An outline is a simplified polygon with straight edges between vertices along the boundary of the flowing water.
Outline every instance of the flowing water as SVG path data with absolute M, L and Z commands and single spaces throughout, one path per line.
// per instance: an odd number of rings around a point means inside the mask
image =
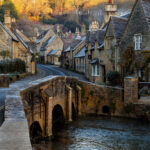
M 89 117 L 85 119 L 80 119 L 73 122 L 68 125 L 67 125 L 55 133 L 55 134 L 52 141 L 42 141 L 37 144 L 33 144 L 33 149 L 36 150 L 150 150 L 150 124 L 145 123 L 141 121 L 130 120 L 124 119 L 118 119 L 113 118 L 111 119 L 99 117 Z

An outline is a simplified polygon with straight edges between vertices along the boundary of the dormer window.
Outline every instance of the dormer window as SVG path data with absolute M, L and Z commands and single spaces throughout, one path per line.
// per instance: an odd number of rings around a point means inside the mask
M 134 37 L 135 46 L 135 50 L 141 50 L 142 42 L 142 35 L 140 34 L 135 34 Z

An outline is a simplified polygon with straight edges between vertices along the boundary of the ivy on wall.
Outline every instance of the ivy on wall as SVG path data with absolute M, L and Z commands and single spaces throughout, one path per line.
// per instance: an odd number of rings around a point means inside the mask
M 150 52 L 148 51 L 137 51 L 135 52 L 133 47 L 131 46 L 130 45 L 122 55 L 122 66 L 124 69 L 124 75 L 131 75 L 135 73 L 135 70 L 137 74 L 139 70 L 143 70 L 144 71 L 144 75 L 147 81 L 148 79 L 149 81 L 150 71 Z

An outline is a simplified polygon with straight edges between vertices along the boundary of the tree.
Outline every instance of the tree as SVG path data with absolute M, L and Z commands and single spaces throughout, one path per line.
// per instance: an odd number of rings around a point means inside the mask
M 55 0 L 48 0 L 49 2 L 50 8 L 53 10 L 55 10 L 56 4 Z
M 70 30 L 74 33 L 75 33 L 76 27 L 81 28 L 79 24 L 78 24 L 74 21 L 66 21 L 64 24 L 64 26 L 68 28 L 68 30 Z
M 2 21 L 4 21 L 4 16 L 5 10 L 10 10 L 10 14 L 13 15 L 11 16 L 17 19 L 19 18 L 18 12 L 16 8 L 12 2 L 11 0 L 4 0 L 4 2 L 0 9 L 0 21 L 4 22 Z
M 135 59 L 134 48 L 131 46 L 130 46 L 123 52 L 122 57 L 122 65 L 124 69 L 124 73 L 129 75 L 133 74 L 134 70 Z

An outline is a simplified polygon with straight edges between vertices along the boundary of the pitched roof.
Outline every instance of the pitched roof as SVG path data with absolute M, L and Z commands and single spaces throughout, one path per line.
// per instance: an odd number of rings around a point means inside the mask
M 83 47 L 74 57 L 76 58 L 85 57 L 85 55 L 86 47 Z
M 147 22 L 149 26 L 149 30 L 150 28 L 150 0 L 141 0 L 141 2 L 145 15 Z
M 37 44 L 40 43 L 40 42 L 48 32 L 50 29 L 43 31 L 37 38 L 36 44 L 37 42 Z
M 56 49 L 52 50 L 48 53 L 48 56 L 56 55 L 55 54 L 59 51 Z
M 89 43 L 91 43 L 91 45 L 93 48 L 95 44 L 97 31 L 88 31 L 87 34 L 86 42 Z
M 83 37 L 75 39 L 75 40 L 74 44 L 73 42 L 71 46 L 73 50 L 77 49 L 82 43 L 86 41 L 86 36 L 83 36 Z
M 10 30 L 5 26 L 1 23 L 3 22 L 0 22 L 0 24 L 5 31 L 13 38 L 11 39 L 18 42 L 18 40 L 11 30 Z
M 104 42 L 104 40 L 105 30 L 98 30 L 97 32 L 96 39 L 98 42 L 98 46 L 101 46 Z
M 98 46 L 101 46 L 104 42 L 104 40 L 105 30 L 99 30 L 95 31 L 88 31 L 87 33 L 87 37 L 86 41 L 87 43 L 91 43 L 92 50 L 95 46 L 95 41 L 99 42 L 98 43 Z
M 49 46 L 54 39 L 55 39 L 56 35 L 50 37 L 46 40 L 47 41 L 43 43 L 40 49 L 40 51 L 45 51 L 47 46 Z
M 127 22 L 127 18 L 119 17 L 112 16 L 110 20 L 110 21 L 112 24 L 114 29 L 114 33 L 116 38 L 121 38 L 123 32 L 126 24 Z
M 23 41 L 27 43 L 30 42 L 30 39 L 25 36 L 20 30 L 16 29 L 16 33 L 20 36 Z
M 64 48 L 64 52 L 68 52 L 72 49 L 71 48 L 69 45 L 65 50 Z

